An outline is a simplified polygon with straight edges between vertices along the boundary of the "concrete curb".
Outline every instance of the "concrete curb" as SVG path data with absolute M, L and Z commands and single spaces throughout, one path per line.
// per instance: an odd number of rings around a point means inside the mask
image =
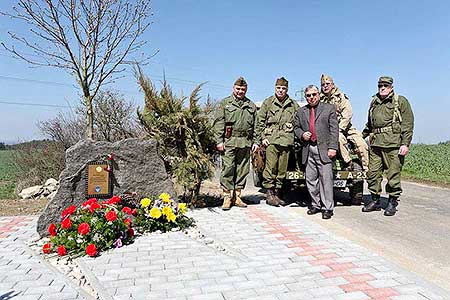
M 86 278 L 89 282 L 91 286 L 97 293 L 98 297 L 97 299 L 104 300 L 113 300 L 112 296 L 105 292 L 107 289 L 103 287 L 99 281 L 96 277 L 87 266 L 83 260 L 83 258 L 80 258 L 75 260 L 75 262 L 78 266 L 82 272 L 82 273 Z

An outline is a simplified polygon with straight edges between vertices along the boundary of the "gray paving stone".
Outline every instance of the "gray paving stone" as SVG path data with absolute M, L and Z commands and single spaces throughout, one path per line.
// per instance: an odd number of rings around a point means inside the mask
M 239 285 L 241 283 L 220 283 L 220 280 L 219 283 L 201 287 L 202 292 L 207 293 L 224 292 L 236 290 L 235 285 Z
M 368 284 L 376 288 L 383 288 L 394 287 L 400 285 L 400 283 L 399 283 L 393 279 L 381 279 L 377 280 L 367 281 Z
M 240 289 L 238 290 L 222 292 L 224 299 L 228 300 L 243 299 L 248 299 L 248 298 L 257 296 L 256 290 L 254 289 Z
M 345 293 L 342 289 L 336 286 L 327 286 L 329 287 L 324 287 L 309 289 L 306 290 L 314 296 L 314 297 L 319 296 L 330 296 L 337 295 Z
M 225 299 L 222 294 L 223 293 L 208 293 L 210 294 L 205 294 L 192 296 L 188 296 L 187 299 L 190 300 L 223 300 Z
M 371 298 L 364 293 L 360 291 L 356 291 L 358 292 L 351 292 L 334 296 L 336 300 L 364 300 L 369 299 Z
M 156 291 L 160 291 L 165 290 L 165 291 L 173 289 L 180 289 L 184 288 L 184 284 L 181 282 L 168 282 L 161 285 L 157 284 L 151 285 L 151 292 Z

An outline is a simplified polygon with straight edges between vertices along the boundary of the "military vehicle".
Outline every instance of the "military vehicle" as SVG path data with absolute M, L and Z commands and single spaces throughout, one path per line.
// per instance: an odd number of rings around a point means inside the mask
M 366 179 L 366 173 L 363 169 L 360 161 L 355 152 L 355 147 L 351 142 L 347 146 L 352 154 L 353 162 L 351 168 L 343 168 L 344 164 L 342 159 L 339 154 L 337 159 L 333 162 L 334 182 L 334 189 L 342 191 L 348 189 L 350 198 L 344 200 L 344 205 L 361 205 L 363 194 L 363 189 L 364 179 Z M 304 168 L 301 164 L 301 147 L 297 142 L 294 149 L 290 154 L 285 183 L 287 189 L 306 189 Z M 252 161 L 253 179 L 255 187 L 262 187 L 262 174 L 264 167 L 265 152 L 261 147 L 260 150 L 252 155 Z

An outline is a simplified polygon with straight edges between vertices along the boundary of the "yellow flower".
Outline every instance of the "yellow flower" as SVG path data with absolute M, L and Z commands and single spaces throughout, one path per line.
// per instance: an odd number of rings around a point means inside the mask
M 151 203 L 151 200 L 148 198 L 143 198 L 141 201 L 141 207 L 146 208 L 144 207 L 148 207 Z
M 172 212 L 171 212 L 166 216 L 168 221 L 175 222 L 176 218 L 176 215 Z
M 162 210 L 162 214 L 166 215 L 167 217 L 171 212 L 172 214 L 172 210 L 171 207 L 164 207 Z
M 162 214 L 161 215 L 161 210 L 159 208 L 155 207 L 153 207 L 150 211 L 150 216 L 155 219 L 156 219 L 160 218 Z
M 178 205 L 179 211 L 182 215 L 183 214 L 186 212 L 187 208 L 186 203 L 180 203 Z
M 159 195 L 159 199 L 160 199 L 165 203 L 169 203 L 170 201 L 170 195 L 167 193 L 163 193 Z

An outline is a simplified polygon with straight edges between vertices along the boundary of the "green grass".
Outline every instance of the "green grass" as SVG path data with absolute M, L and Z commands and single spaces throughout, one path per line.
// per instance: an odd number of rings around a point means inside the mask
M 0 151 L 0 199 L 14 199 L 18 197 L 14 193 L 15 188 L 15 184 L 17 177 L 17 169 L 13 166 L 12 161 L 13 150 L 6 150 L 4 151 Z
M 410 152 L 406 157 L 406 161 L 402 173 L 407 177 L 415 179 L 439 183 L 450 184 L 450 143 L 442 143 L 438 144 L 429 145 L 421 144 L 413 144 L 410 148 Z

